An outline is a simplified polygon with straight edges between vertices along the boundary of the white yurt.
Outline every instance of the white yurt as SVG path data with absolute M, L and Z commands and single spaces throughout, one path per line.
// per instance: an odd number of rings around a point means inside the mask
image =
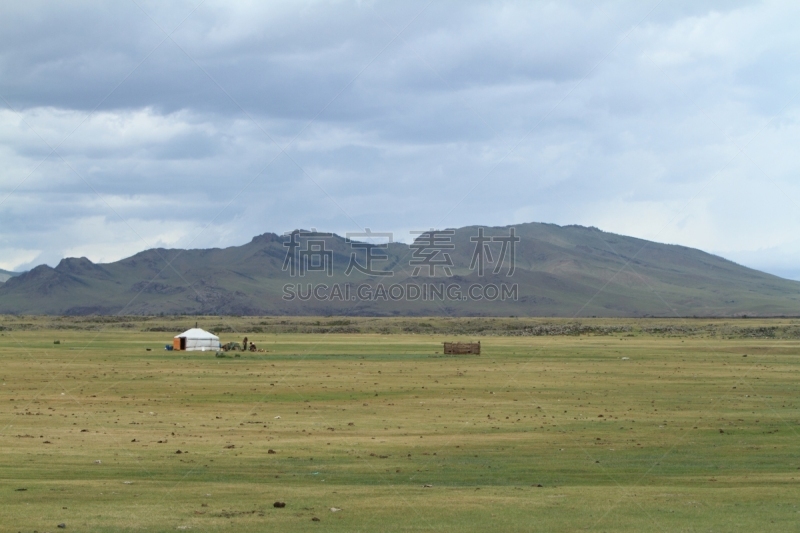
M 184 351 L 216 351 L 220 350 L 220 342 L 219 337 L 199 328 L 192 328 L 179 335 L 175 336 L 173 342 L 173 349 Z

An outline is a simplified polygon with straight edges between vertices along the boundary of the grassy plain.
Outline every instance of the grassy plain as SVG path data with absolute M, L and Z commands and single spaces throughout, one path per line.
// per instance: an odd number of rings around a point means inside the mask
M 151 331 L 154 319 L 96 323 L 84 319 L 6 318 L 0 341 L 0 531 L 56 531 L 60 522 L 70 531 L 392 531 L 797 531 L 800 523 L 800 339 L 766 334 L 770 327 L 795 332 L 800 320 L 746 321 L 751 334 L 706 334 L 709 321 L 661 320 L 654 330 L 647 321 L 582 320 L 582 325 L 631 327 L 615 334 L 481 336 L 400 333 L 292 333 L 253 327 L 254 319 L 200 319 L 201 324 L 223 322 L 236 333 L 221 333 L 223 342 L 247 335 L 267 352 L 220 358 L 209 353 L 164 352 L 172 333 Z M 482 340 L 482 356 L 443 356 L 442 340 Z M 168 327 L 193 327 L 195 318 L 154 321 Z M 374 327 L 402 331 L 391 318 Z M 309 327 L 342 321 L 302 319 Z M 446 331 L 441 321 L 431 328 Z

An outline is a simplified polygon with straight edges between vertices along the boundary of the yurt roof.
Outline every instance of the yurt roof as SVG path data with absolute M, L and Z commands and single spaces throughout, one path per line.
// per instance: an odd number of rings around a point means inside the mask
M 179 338 L 183 337 L 189 339 L 206 339 L 219 340 L 219 337 L 202 329 L 198 328 L 192 328 L 174 337 Z

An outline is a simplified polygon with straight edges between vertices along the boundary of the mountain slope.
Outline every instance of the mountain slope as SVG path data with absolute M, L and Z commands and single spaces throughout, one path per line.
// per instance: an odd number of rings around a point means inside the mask
M 114 263 L 96 264 L 84 258 L 63 259 L 55 268 L 42 265 L 0 284 L 0 313 L 27 314 L 168 314 L 415 315 L 619 316 L 749 316 L 800 315 L 800 282 L 785 280 L 692 248 L 655 243 L 584 227 L 533 223 L 514 226 L 517 238 L 513 275 L 508 277 L 510 262 L 509 249 L 500 261 L 503 243 L 486 241 L 492 259 L 482 277 L 471 264 L 481 229 L 486 237 L 507 237 L 511 229 L 469 227 L 457 229 L 448 241 L 452 268 L 449 277 L 437 266 L 434 277 L 427 277 L 427 267 L 417 277 L 412 276 L 416 261 L 431 249 L 395 243 L 372 252 L 387 257 L 374 265 L 375 270 L 394 271 L 394 276 L 376 277 L 353 271 L 349 277 L 344 274 L 353 252 L 363 265 L 366 251 L 335 235 L 322 239 L 332 265 L 330 277 L 321 271 L 293 277 L 282 269 L 287 254 L 286 237 L 266 233 L 244 245 L 220 249 L 196 250 L 151 249 Z M 393 299 L 387 292 L 392 284 L 396 293 L 433 286 L 455 286 L 454 297 L 441 296 Z M 471 286 L 476 286 L 478 297 L 487 286 L 501 287 L 505 285 L 517 298 L 465 300 Z M 330 298 L 333 285 L 344 291 L 348 283 L 353 291 L 363 284 L 371 297 L 349 300 Z M 308 249 L 319 236 L 298 236 L 298 251 Z M 328 299 L 307 298 L 309 285 Z M 503 267 L 495 274 L 492 267 L 501 262 Z
M 19 273 L 15 272 L 8 271 L 1 269 L 0 270 L 0 283 L 2 283 L 6 281 L 10 278 L 19 275 Z

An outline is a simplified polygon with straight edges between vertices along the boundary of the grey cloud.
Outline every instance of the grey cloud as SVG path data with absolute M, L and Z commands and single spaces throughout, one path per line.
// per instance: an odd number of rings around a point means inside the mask
M 435 3 L 286 2 L 244 5 L 207 1 L 174 32 L 175 45 L 134 3 L 5 4 L 0 22 L 0 93 L 17 111 L 0 114 L 0 160 L 8 170 L 0 179 L 0 202 L 51 150 L 36 134 L 55 147 L 70 134 L 56 155 L 50 156 L 0 208 L 0 248 L 22 259 L 41 249 L 36 260 L 0 258 L 0 268 L 55 261 L 70 250 L 107 258 L 154 243 L 178 246 L 219 246 L 245 242 L 254 234 L 311 226 L 343 233 L 364 227 L 402 232 L 438 225 L 507 224 L 533 220 L 598 225 L 603 229 L 701 247 L 719 252 L 760 249 L 758 234 L 793 221 L 790 211 L 753 198 L 750 191 L 766 172 L 791 197 L 798 161 L 787 155 L 796 137 L 797 39 L 790 25 L 794 6 L 766 3 L 629 2 Z M 141 4 L 159 25 L 171 32 L 196 5 L 162 3 Z M 740 212 L 760 218 L 759 226 L 736 246 L 725 233 Z M 800 248 L 784 234 L 783 255 L 800 259 Z M 760 130 L 746 157 L 732 158 Z M 17 112 L 29 122 L 34 132 L 20 125 Z M 99 109 L 70 135 L 97 105 Z

